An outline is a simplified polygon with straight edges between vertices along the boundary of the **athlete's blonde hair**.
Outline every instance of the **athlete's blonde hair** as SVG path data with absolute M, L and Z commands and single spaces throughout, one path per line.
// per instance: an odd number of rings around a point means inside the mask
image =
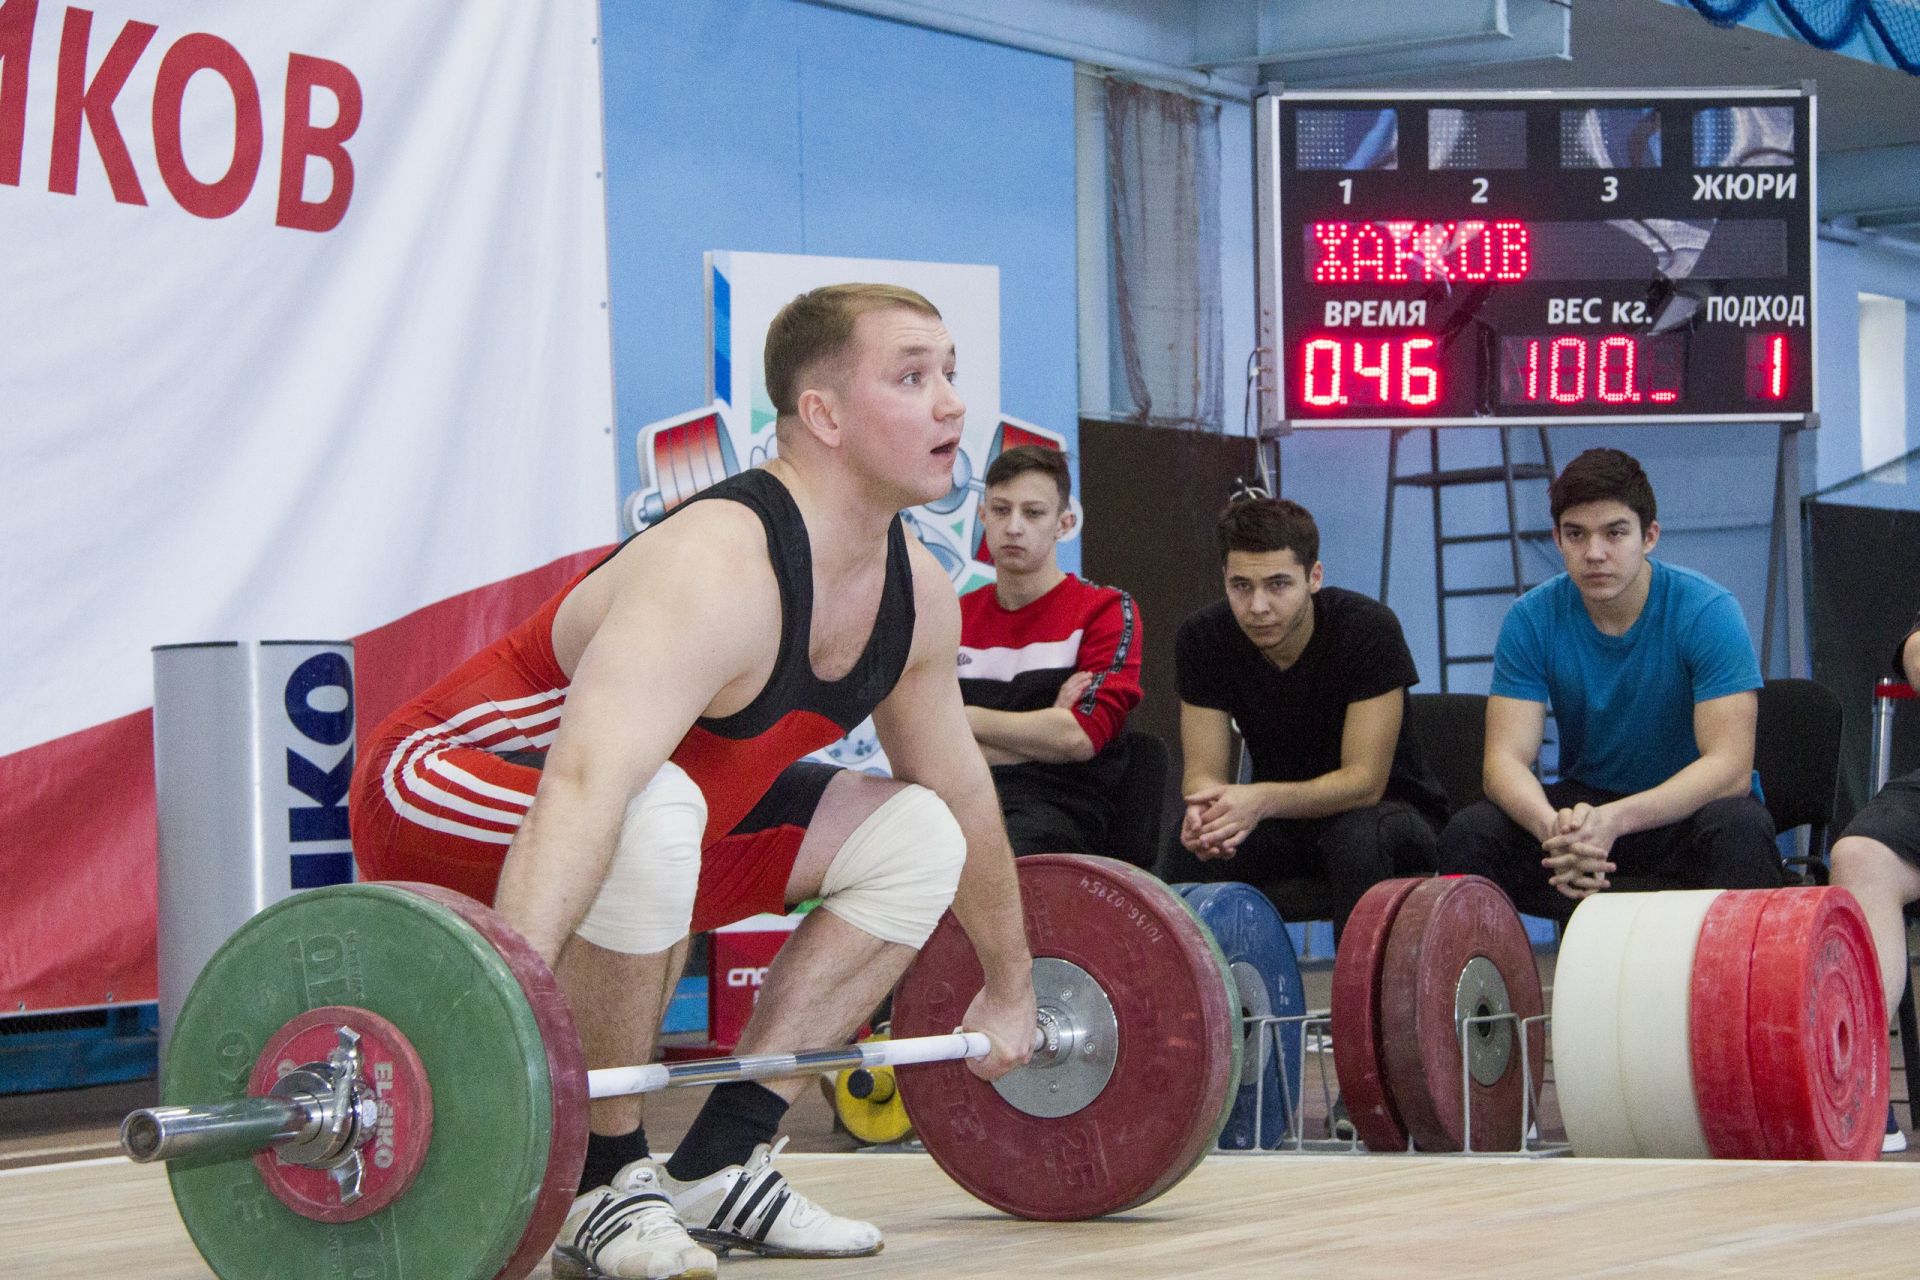
M 847 283 L 818 288 L 798 296 L 781 309 L 769 326 L 764 349 L 764 371 L 767 390 L 777 414 L 784 419 L 796 413 L 802 375 L 820 365 L 838 360 L 848 352 L 859 316 L 882 309 L 903 308 L 940 320 L 940 312 L 924 296 L 906 287 L 873 283 Z

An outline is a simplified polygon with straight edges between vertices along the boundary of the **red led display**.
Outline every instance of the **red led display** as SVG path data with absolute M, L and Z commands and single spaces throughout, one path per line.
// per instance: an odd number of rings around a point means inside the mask
M 1465 282 L 1511 282 L 1526 279 L 1532 264 L 1531 237 L 1527 225 L 1520 220 L 1438 222 L 1394 221 L 1322 221 L 1309 224 L 1309 279 L 1321 285 L 1458 281 Z
M 1347 338 L 1322 335 L 1308 339 L 1299 348 L 1294 366 L 1298 370 L 1300 397 L 1305 404 L 1324 411 L 1348 407 L 1388 407 L 1396 409 L 1425 410 L 1439 402 L 1442 392 L 1441 370 L 1435 362 L 1438 344 L 1432 336 L 1419 335 L 1390 338 Z
M 1786 422 L 1813 414 L 1816 386 L 1814 115 L 1810 94 L 1792 90 L 1678 90 L 1512 93 L 1292 91 L 1264 95 L 1256 105 L 1258 407 L 1263 430 L 1472 426 L 1486 424 Z
M 1787 335 L 1779 333 L 1749 335 L 1746 340 L 1746 392 L 1748 400 L 1763 401 L 1783 401 L 1795 390 L 1790 375 L 1790 347 Z
M 1502 404 L 1599 408 L 1674 404 L 1682 398 L 1686 340 L 1678 335 L 1651 336 L 1627 334 L 1562 334 L 1545 336 L 1503 337 L 1500 341 L 1500 400 Z

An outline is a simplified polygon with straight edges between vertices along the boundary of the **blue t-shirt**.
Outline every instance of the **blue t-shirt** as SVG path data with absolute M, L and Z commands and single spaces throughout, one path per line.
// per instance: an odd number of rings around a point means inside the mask
M 1575 582 L 1564 572 L 1528 592 L 1507 612 L 1496 648 L 1492 694 L 1551 705 L 1559 732 L 1559 776 L 1618 793 L 1636 793 L 1660 784 L 1700 757 L 1693 726 L 1694 704 L 1762 687 L 1762 680 L 1743 614 L 1732 594 L 1703 575 L 1654 560 L 1649 595 L 1640 616 L 1623 636 L 1607 636 L 1592 623 Z

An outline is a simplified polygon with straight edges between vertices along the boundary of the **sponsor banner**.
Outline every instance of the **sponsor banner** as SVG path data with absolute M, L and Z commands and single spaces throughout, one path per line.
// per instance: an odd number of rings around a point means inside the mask
M 186 7 L 120 0 L 78 6 L 0 0 L 0 348 L 9 353 L 0 377 L 0 663 L 16 677 L 0 686 L 0 872 L 13 891 L 0 923 L 0 1012 L 153 996 L 152 646 L 171 643 L 371 634 L 427 605 L 518 580 L 610 539 L 605 517 L 612 422 L 596 6 L 463 5 L 453 0 L 263 6 L 223 0 Z M 415 638 L 407 673 L 466 645 L 461 636 Z M 384 713 L 367 698 L 371 654 L 361 649 L 360 724 Z

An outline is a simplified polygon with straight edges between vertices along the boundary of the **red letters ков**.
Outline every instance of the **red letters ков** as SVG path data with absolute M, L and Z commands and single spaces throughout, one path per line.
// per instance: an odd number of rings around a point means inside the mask
M 181 35 L 162 54 L 155 82 L 150 118 L 155 157 L 164 186 L 182 210 L 214 220 L 232 215 L 246 203 L 256 184 L 264 152 L 264 111 L 257 77 L 235 45 L 217 36 L 198 32 Z M 362 121 L 363 97 L 357 77 L 341 63 L 296 52 L 287 61 L 275 224 L 315 232 L 328 232 L 344 219 L 354 190 L 355 169 L 346 145 Z M 159 29 L 151 22 L 125 22 L 88 78 L 94 12 L 71 6 L 64 13 L 57 61 L 47 190 L 77 195 L 83 138 L 91 138 L 116 202 L 143 206 L 148 202 L 116 115 L 116 102 Z M 0 0 L 0 184 L 19 186 L 22 174 L 30 66 L 39 0 Z M 182 114 L 189 83 L 202 72 L 222 79 L 234 102 L 234 136 L 224 174 L 205 182 L 187 167 L 182 138 Z M 321 160 L 332 179 L 320 200 L 303 198 L 309 159 Z M 333 122 L 321 125 L 314 120 L 320 96 L 334 100 Z

